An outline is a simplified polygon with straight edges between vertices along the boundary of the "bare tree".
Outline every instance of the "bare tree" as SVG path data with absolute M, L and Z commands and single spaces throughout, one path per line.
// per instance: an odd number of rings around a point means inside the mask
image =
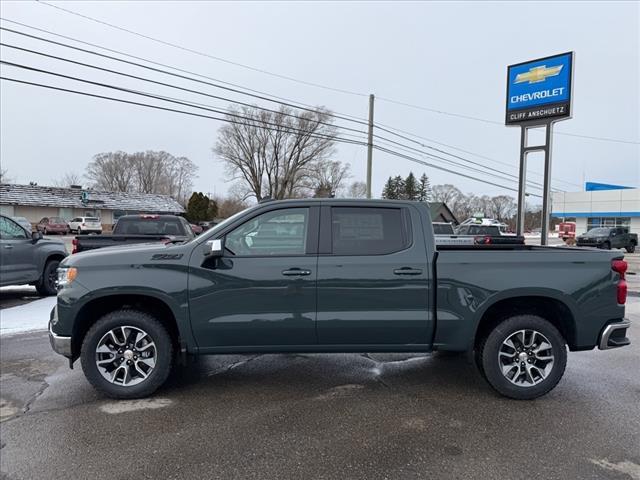
M 504 222 L 508 222 L 512 218 L 516 212 L 517 208 L 517 204 L 514 198 L 506 195 L 494 196 L 491 200 L 492 208 L 492 216 L 497 219 Z
M 227 218 L 247 208 L 248 208 L 248 203 L 240 197 L 236 196 L 232 194 L 226 197 L 226 198 L 219 196 L 214 197 L 212 200 L 216 202 L 218 209 L 218 217 L 223 218 Z
M 75 172 L 67 172 L 60 177 L 60 178 L 53 180 L 52 184 L 56 187 L 60 187 L 67 188 L 73 185 L 82 185 L 82 179 L 81 175 Z
M 318 109 L 313 112 L 295 112 L 284 105 L 277 113 L 261 110 L 256 107 L 243 107 L 239 110 L 234 108 L 228 118 L 232 122 L 221 127 L 213 152 L 225 163 L 229 180 L 239 180 L 245 189 L 247 197 L 252 196 L 259 200 L 268 196 L 275 199 L 280 199 L 298 196 L 303 191 L 313 169 L 313 165 L 328 159 L 334 150 L 336 128 L 330 124 L 331 117 L 326 110 Z M 238 120 L 238 114 L 246 118 Z
M 0 169 L 0 183 L 8 183 L 12 181 L 12 179 L 7 176 L 7 169 Z
M 149 151 L 130 154 L 123 152 L 113 152 L 96 155 L 93 161 L 88 165 L 86 176 L 93 181 L 93 188 L 118 191 L 135 191 L 145 193 L 156 193 L 168 195 L 185 204 L 190 193 L 198 168 L 192 161 L 185 157 L 176 157 L 165 151 Z
M 339 161 L 332 161 L 327 159 L 323 159 L 310 166 L 309 171 L 307 185 L 314 197 L 332 197 L 338 195 L 339 191 L 343 188 L 345 180 L 350 177 L 350 164 L 343 164 Z
M 458 198 L 462 193 L 458 188 L 453 185 L 449 184 L 442 185 L 435 185 L 432 189 L 432 202 L 442 202 L 446 204 L 450 207 L 454 200 Z
M 97 189 L 122 192 L 133 191 L 135 186 L 135 172 L 130 163 L 128 154 L 121 151 L 115 152 L 101 153 L 94 156 L 92 161 L 88 165 L 86 171 L 86 177 L 93 183 L 93 187 Z
M 346 198 L 366 198 L 366 183 L 361 181 L 354 181 L 348 188 L 346 194 Z

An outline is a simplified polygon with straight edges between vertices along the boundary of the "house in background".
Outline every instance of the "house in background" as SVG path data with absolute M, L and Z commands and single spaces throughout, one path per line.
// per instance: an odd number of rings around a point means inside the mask
M 154 214 L 171 214 L 182 215 L 186 210 L 175 200 L 168 195 L 123 192 L 108 192 L 83 189 L 79 187 L 65 188 L 30 185 L 0 184 L 0 213 L 9 216 L 24 217 L 33 224 L 38 222 L 45 217 L 60 217 L 68 221 L 75 217 L 90 216 L 100 218 L 104 230 L 110 230 L 113 223 L 122 215 L 143 213 Z
M 459 224 L 458 220 L 444 202 L 429 202 L 429 206 L 432 220 L 432 222 L 439 222 L 452 223 L 454 226 Z

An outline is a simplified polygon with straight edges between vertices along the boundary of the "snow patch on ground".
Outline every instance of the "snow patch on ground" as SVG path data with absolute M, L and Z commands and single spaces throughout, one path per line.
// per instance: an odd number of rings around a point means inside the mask
M 104 412 L 110 414 L 117 414 L 141 410 L 156 409 L 166 407 L 172 404 L 172 400 L 164 398 L 159 398 L 155 399 L 127 400 L 123 400 L 104 404 L 98 408 Z
M 53 296 L 44 298 L 22 305 L 0 310 L 0 335 L 7 335 L 37 330 L 47 330 L 50 313 L 57 301 L 57 297 Z

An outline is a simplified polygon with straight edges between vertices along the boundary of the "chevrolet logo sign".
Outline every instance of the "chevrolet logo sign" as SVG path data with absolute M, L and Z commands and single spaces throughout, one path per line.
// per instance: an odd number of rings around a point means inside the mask
M 563 65 L 547 68 L 546 65 L 530 68 L 528 72 L 518 74 L 515 79 L 514 83 L 522 83 L 527 82 L 530 84 L 537 83 L 545 81 L 547 77 L 557 76 L 563 68 Z

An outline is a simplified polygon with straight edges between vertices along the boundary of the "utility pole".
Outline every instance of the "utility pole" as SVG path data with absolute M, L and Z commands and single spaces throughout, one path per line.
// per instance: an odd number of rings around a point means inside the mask
M 373 120 L 374 116 L 374 95 L 370 93 L 369 100 L 369 115 L 368 128 L 367 161 L 366 184 L 366 196 L 369 200 L 372 196 L 371 190 L 372 176 L 372 165 L 373 143 L 373 128 L 374 124 Z

